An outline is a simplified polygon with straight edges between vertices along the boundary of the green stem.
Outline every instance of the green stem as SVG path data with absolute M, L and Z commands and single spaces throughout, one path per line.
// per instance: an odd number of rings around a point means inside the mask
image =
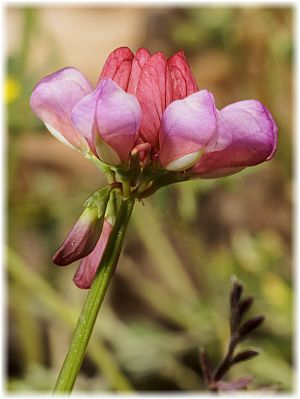
M 38 274 L 34 272 L 12 248 L 7 248 L 7 259 L 9 275 L 18 292 L 22 290 L 32 297 L 35 303 L 39 303 L 38 312 L 38 316 L 43 315 L 47 320 L 51 322 L 51 317 L 58 319 L 67 327 L 72 330 L 76 327 L 78 315 L 78 309 L 65 301 L 64 297 L 58 294 L 52 286 Z M 90 341 L 88 348 L 88 354 L 91 359 L 99 369 L 113 390 L 118 391 L 133 391 L 133 388 L 127 378 L 121 372 L 114 358 L 109 350 L 104 344 L 102 336 L 102 329 L 95 325 L 96 338 L 94 333 L 94 339 Z M 21 306 L 16 305 L 19 311 L 24 313 L 24 302 Z M 24 331 L 20 329 L 23 338 Z M 28 349 L 33 350 L 32 345 Z M 14 301 L 18 297 L 14 296 Z M 33 328 L 36 328 L 33 322 Z M 33 321 L 28 319 L 28 322 Z
M 80 368 L 96 319 L 117 263 L 125 235 L 126 230 L 132 211 L 134 203 L 132 198 L 122 202 L 109 240 L 105 251 L 101 260 L 97 274 L 90 289 L 83 307 L 67 354 L 59 375 L 56 385 L 54 389 L 54 393 L 71 393 Z

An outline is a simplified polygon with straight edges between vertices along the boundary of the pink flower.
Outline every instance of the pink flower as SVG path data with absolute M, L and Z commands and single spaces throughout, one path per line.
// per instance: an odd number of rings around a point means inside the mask
M 225 176 L 238 172 L 247 166 L 255 165 L 272 158 L 275 152 L 277 144 L 277 126 L 270 113 L 260 102 L 253 100 L 243 101 L 232 104 L 219 111 L 215 107 L 213 96 L 204 89 L 182 100 L 173 102 L 166 110 L 163 116 L 160 133 L 160 162 L 163 167 L 172 171 L 188 170 L 189 175 L 206 178 Z
M 205 89 L 199 90 L 183 52 L 179 52 L 167 59 L 161 51 L 151 55 L 147 49 L 140 48 L 134 55 L 128 47 L 121 47 L 112 52 L 106 61 L 95 89 L 79 71 L 72 67 L 64 68 L 42 79 L 33 90 L 30 101 L 34 113 L 43 121 L 50 132 L 62 142 L 76 148 L 95 161 L 93 155 L 109 165 L 119 167 L 110 169 L 115 187 L 123 190 L 123 196 L 146 197 L 162 186 L 173 182 L 195 177 L 209 178 L 229 175 L 272 158 L 276 150 L 278 133 L 276 124 L 267 108 L 256 100 L 240 101 L 218 111 L 213 95 Z M 66 265 L 78 259 L 83 258 L 74 278 L 75 283 L 83 289 L 90 286 L 111 231 L 111 225 L 106 221 L 102 229 L 108 197 L 105 204 L 88 207 L 74 226 L 63 244 L 54 256 L 54 262 L 59 265 Z M 96 210 L 103 205 L 103 213 L 101 218 Z
M 104 66 L 96 87 L 94 91 L 84 76 L 74 68 L 65 68 L 41 80 L 34 89 L 31 98 L 31 107 L 38 117 L 44 121 L 49 131 L 62 141 L 71 145 L 84 152 L 91 150 L 98 158 L 110 165 L 127 165 L 133 149 L 140 144 L 148 144 L 151 164 L 171 171 L 180 171 L 187 170 L 188 175 L 202 177 L 216 177 L 234 173 L 247 166 L 251 166 L 272 158 L 275 152 L 277 143 L 277 126 L 268 110 L 260 103 L 254 100 L 244 101 L 229 105 L 220 111 L 216 109 L 213 95 L 206 90 L 199 90 L 182 51 L 168 59 L 160 52 L 151 55 L 147 49 L 140 48 L 134 55 L 128 47 L 121 47 L 111 53 Z

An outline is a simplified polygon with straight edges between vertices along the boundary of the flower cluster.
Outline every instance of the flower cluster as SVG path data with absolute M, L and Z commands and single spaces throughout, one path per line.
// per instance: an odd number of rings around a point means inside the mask
M 151 194 L 164 185 L 193 178 L 211 178 L 229 175 L 272 158 L 276 150 L 277 142 L 277 126 L 270 113 L 259 101 L 253 100 L 241 101 L 227 106 L 219 111 L 216 107 L 213 95 L 207 90 L 199 90 L 186 59 L 182 51 L 167 59 L 163 53 L 159 52 L 152 54 L 144 48 L 140 48 L 134 55 L 128 47 L 121 47 L 112 52 L 106 61 L 95 89 L 80 71 L 72 67 L 64 68 L 42 79 L 35 87 L 30 100 L 32 110 L 45 124 L 48 130 L 60 141 L 80 151 L 87 157 L 107 165 L 115 184 L 120 184 L 123 197 L 143 198 Z M 67 264 L 92 252 L 99 252 L 96 239 L 86 238 L 78 245 L 79 237 L 99 237 L 103 223 L 96 216 L 97 224 L 93 212 L 88 212 L 76 223 L 76 239 L 71 238 L 73 251 L 68 249 L 68 254 L 57 254 L 55 261 L 60 264 Z

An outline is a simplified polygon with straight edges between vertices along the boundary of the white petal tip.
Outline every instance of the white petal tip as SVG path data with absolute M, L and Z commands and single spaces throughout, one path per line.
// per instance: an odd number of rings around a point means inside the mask
M 194 165 L 200 158 L 203 152 L 204 151 L 200 150 L 199 151 L 184 155 L 184 156 L 175 160 L 168 164 L 165 168 L 170 171 L 182 171 L 188 169 Z
M 68 141 L 66 139 L 61 133 L 45 122 L 44 123 L 47 129 L 57 140 L 66 145 L 74 149 L 76 148 Z
M 100 159 L 100 160 L 109 165 L 111 165 L 116 166 L 121 164 L 121 160 L 116 151 L 99 136 L 99 134 L 96 134 L 95 145 L 97 153 Z

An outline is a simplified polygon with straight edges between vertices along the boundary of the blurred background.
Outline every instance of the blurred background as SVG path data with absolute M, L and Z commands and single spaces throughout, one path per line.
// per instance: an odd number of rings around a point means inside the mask
M 206 348 L 214 365 L 222 358 L 228 338 L 228 325 L 230 278 L 234 273 L 244 284 L 246 293 L 255 296 L 253 312 L 266 315 L 266 323 L 244 344 L 260 349 L 261 356 L 233 368 L 229 377 L 234 378 L 249 374 L 255 377 L 249 389 L 287 392 L 293 390 L 293 325 L 292 208 L 293 54 L 293 8 L 254 8 L 195 7 L 191 8 L 54 7 L 28 8 L 12 6 L 6 8 L 6 63 L 5 104 L 7 108 L 7 227 L 8 332 L 7 337 L 7 390 L 11 392 L 48 392 L 53 387 L 87 291 L 77 289 L 71 280 L 77 265 L 59 269 L 50 259 L 80 214 L 84 200 L 105 182 L 99 171 L 78 153 L 57 142 L 29 109 L 29 97 L 36 82 L 47 74 L 68 65 L 76 66 L 95 84 L 108 53 L 120 46 L 128 46 L 134 51 L 143 45 L 153 52 L 161 50 L 168 56 L 183 48 L 200 87 L 214 93 L 218 108 L 243 99 L 258 99 L 270 109 L 279 127 L 279 143 L 277 155 L 272 161 L 223 179 L 191 181 L 162 189 L 135 209 L 119 264 L 97 322 L 91 343 L 75 387 L 76 391 L 204 391 L 204 387 L 198 357 L 199 346 Z

